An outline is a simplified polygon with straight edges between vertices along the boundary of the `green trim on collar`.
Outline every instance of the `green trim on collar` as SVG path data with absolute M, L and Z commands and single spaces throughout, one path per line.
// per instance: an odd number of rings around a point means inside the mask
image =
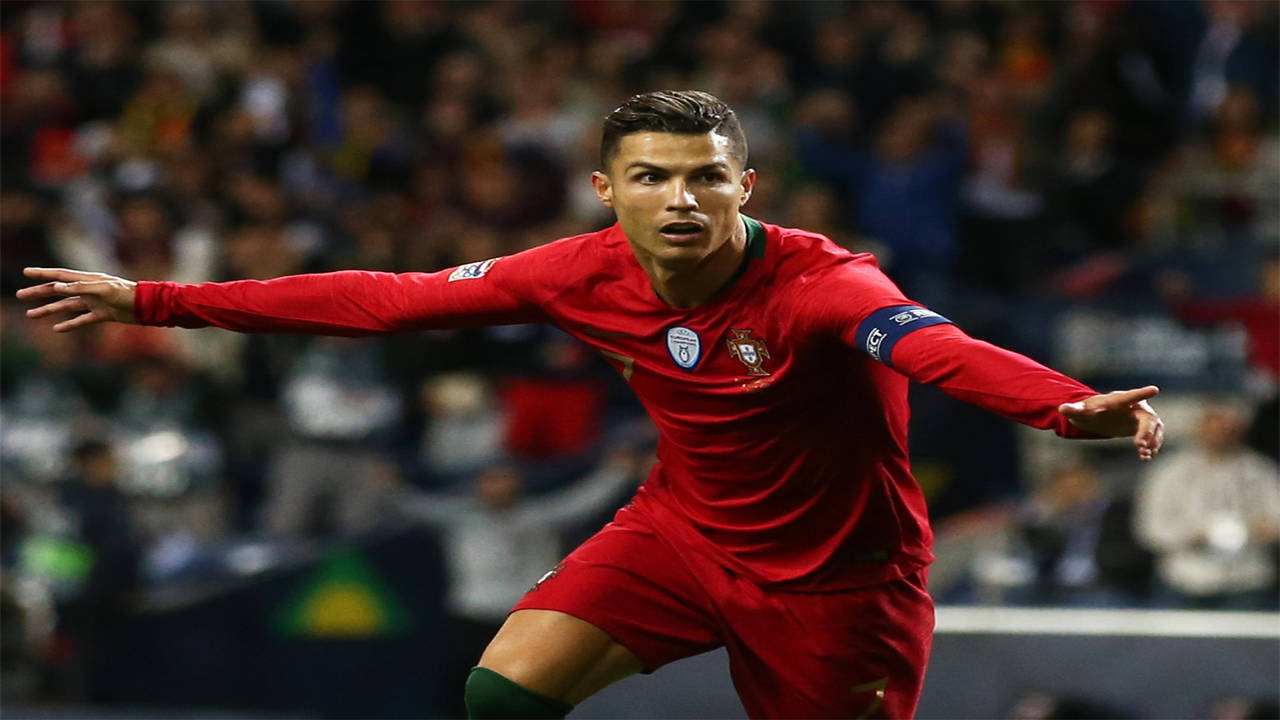
M 746 255 L 748 258 L 761 259 L 765 257 L 766 243 L 766 233 L 762 225 L 755 219 L 742 214 L 747 231 L 746 250 Z
M 734 285 L 747 271 L 753 259 L 764 259 L 766 247 L 766 234 L 762 225 L 754 219 L 746 215 L 742 215 L 747 233 L 744 256 L 736 272 L 719 292 L 725 292 Z

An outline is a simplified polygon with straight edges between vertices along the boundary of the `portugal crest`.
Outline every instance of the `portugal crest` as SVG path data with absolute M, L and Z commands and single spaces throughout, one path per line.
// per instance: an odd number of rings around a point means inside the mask
M 727 339 L 730 355 L 744 363 L 747 367 L 749 376 L 767 376 L 771 374 L 760 366 L 771 356 L 763 340 L 751 337 L 752 330 L 745 330 L 731 329 L 732 336 Z

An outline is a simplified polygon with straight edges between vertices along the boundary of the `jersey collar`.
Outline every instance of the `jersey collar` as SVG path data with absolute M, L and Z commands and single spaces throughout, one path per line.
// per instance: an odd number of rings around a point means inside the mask
M 735 273 L 721 290 L 717 294 L 722 295 L 735 285 L 741 277 L 745 274 L 754 259 L 764 259 L 766 246 L 766 234 L 762 225 L 755 219 L 745 215 L 741 215 L 746 229 L 746 241 L 743 260 Z

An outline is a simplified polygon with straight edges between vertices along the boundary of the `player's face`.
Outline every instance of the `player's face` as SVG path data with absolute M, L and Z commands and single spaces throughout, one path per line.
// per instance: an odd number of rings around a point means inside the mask
M 616 212 L 617 218 L 638 257 L 675 269 L 696 265 L 723 246 L 740 225 L 739 208 L 749 199 L 755 179 L 755 170 L 745 169 L 732 157 L 729 139 L 711 132 L 700 135 L 644 132 L 624 136 L 606 173 L 596 172 L 592 182 L 601 201 Z

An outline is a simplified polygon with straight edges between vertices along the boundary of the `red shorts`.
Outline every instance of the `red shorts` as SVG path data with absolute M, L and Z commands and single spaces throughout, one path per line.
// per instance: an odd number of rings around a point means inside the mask
M 769 590 L 697 553 L 682 551 L 662 537 L 644 514 L 628 506 L 612 522 L 568 556 L 513 608 L 561 611 L 596 625 L 634 653 L 650 672 L 667 663 L 725 645 L 730 658 L 731 677 L 748 714 L 754 718 L 813 718 L 912 717 L 920 694 L 934 627 L 933 604 L 925 589 L 925 571 L 877 585 L 825 593 Z

